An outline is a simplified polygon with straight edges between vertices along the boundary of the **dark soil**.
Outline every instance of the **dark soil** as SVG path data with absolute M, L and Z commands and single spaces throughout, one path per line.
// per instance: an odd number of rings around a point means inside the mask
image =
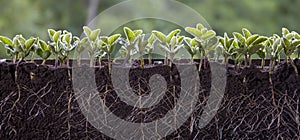
M 227 76 L 226 89 L 224 97 L 217 114 L 208 125 L 201 129 L 198 127 L 199 119 L 210 93 L 211 88 L 211 73 L 209 63 L 206 63 L 202 68 L 199 74 L 200 82 L 200 92 L 195 111 L 187 121 L 175 132 L 164 139 L 282 139 L 300 139 L 300 78 L 296 76 L 293 67 L 287 63 L 283 63 L 277 66 L 272 76 L 273 86 L 269 81 L 269 73 L 253 66 L 248 68 L 243 68 L 239 71 L 229 67 L 227 70 Z M 16 70 L 16 65 L 0 62 L 0 139 L 112 139 L 100 132 L 89 123 L 81 112 L 73 91 L 71 77 L 72 69 L 63 67 L 55 68 L 51 66 L 43 65 L 39 65 L 32 63 L 21 63 Z M 114 91 L 107 67 L 99 68 L 95 68 L 96 82 L 100 97 L 105 100 L 105 104 L 113 114 L 124 120 L 136 123 L 147 123 L 162 118 L 169 111 L 173 109 L 179 96 L 181 83 L 180 82 L 181 78 L 175 65 L 171 67 L 162 65 L 152 65 L 143 69 L 137 66 L 133 66 L 129 68 L 120 67 L 120 69 L 130 69 L 129 78 L 129 82 L 133 91 L 136 96 L 148 96 L 151 91 L 149 84 L 150 77 L 156 74 L 162 75 L 167 84 L 167 91 L 157 105 L 146 108 L 138 108 L 127 104 L 120 100 L 117 93 Z M 300 68 L 300 60 L 294 60 L 299 70 Z M 272 90 L 274 90 L 274 101 L 272 95 Z

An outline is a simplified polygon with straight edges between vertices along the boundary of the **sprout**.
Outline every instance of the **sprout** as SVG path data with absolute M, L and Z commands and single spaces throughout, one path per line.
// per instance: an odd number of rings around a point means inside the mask
M 83 49 L 87 48 L 88 43 L 88 39 L 89 38 L 85 37 L 84 38 L 80 40 L 81 39 L 75 36 L 74 39 L 75 43 L 77 41 L 78 43 L 76 49 L 75 47 L 75 51 L 77 54 L 77 65 L 79 66 L 81 65 L 80 61 L 81 63 L 81 53 L 85 50 Z
M 172 31 L 167 35 L 163 34 L 162 32 L 156 31 L 152 31 L 152 33 L 160 43 L 160 48 L 164 48 L 163 49 L 165 52 L 165 64 L 168 65 L 168 54 L 172 55 L 174 55 L 169 53 L 175 53 L 170 51 L 172 51 L 172 48 L 174 52 L 176 46 L 177 49 L 179 42 L 177 37 L 176 39 L 177 34 L 178 34 L 182 31 L 179 29 L 177 29 Z M 172 62 L 173 60 L 173 58 L 171 58 L 172 57 L 174 57 L 175 56 L 170 56 L 171 59 Z M 182 43 L 183 39 L 183 37 L 181 40 Z M 174 37 L 176 38 L 173 38 Z
M 154 43 L 156 40 L 155 36 L 152 34 L 151 35 L 148 39 L 148 43 L 145 48 L 145 53 L 148 57 L 148 63 L 151 64 L 152 64 L 152 52 L 154 48 Z
M 61 36 L 62 32 L 60 31 L 56 31 L 52 29 L 48 29 L 48 34 L 50 38 L 51 42 L 48 43 L 50 46 L 52 53 L 53 55 L 54 53 L 55 59 L 55 67 L 57 67 L 58 66 L 59 56 L 61 52 L 62 48 L 61 47 L 61 42 L 60 44 Z
M 290 33 L 288 30 L 289 29 L 283 28 L 282 31 L 283 37 L 281 39 L 281 44 L 283 48 L 284 52 L 286 56 L 286 60 L 290 62 L 296 73 L 297 76 L 298 74 L 298 70 L 291 57 L 291 56 L 296 50 L 298 46 L 299 48 L 300 42 L 300 40 L 295 39 L 295 32 Z
M 229 38 L 227 34 L 228 33 L 224 33 L 224 37 L 219 37 L 219 41 L 221 45 L 219 46 L 221 46 L 222 54 L 224 58 L 224 59 L 223 63 L 226 64 L 228 63 L 228 60 L 231 55 L 232 55 L 234 47 L 233 45 L 234 41 L 234 38 Z
M 265 46 L 266 50 L 265 48 L 267 54 L 270 58 L 269 70 L 269 74 L 272 75 L 274 67 L 275 67 L 276 60 L 280 60 L 279 57 L 280 57 L 280 53 L 281 53 L 283 49 L 280 42 L 281 40 L 279 36 L 277 35 L 273 35 L 272 37 L 268 38 L 269 39 L 265 42 Z
M 201 58 L 199 66 L 199 70 L 200 72 L 204 59 L 207 59 L 207 53 L 210 51 L 214 50 L 217 45 L 219 44 L 218 40 L 213 40 L 216 39 L 216 32 L 212 30 L 209 30 L 206 28 L 201 24 L 197 24 L 196 27 L 197 28 L 190 27 L 186 27 L 185 30 L 190 34 L 193 36 L 197 43 L 196 43 L 199 48 L 200 49 L 198 49 L 201 54 Z
M 120 53 L 125 56 L 124 63 L 125 66 L 128 62 L 129 61 L 131 61 L 131 57 L 136 53 L 137 53 L 137 52 L 133 50 L 137 42 L 139 37 L 143 32 L 142 30 L 131 30 L 130 28 L 126 27 L 124 27 L 124 33 L 126 37 L 125 43 L 123 47 L 122 45 L 122 50 L 120 50 Z
M 51 53 L 51 49 L 49 45 L 47 45 L 47 43 L 45 41 L 41 40 L 38 41 L 38 46 L 36 50 L 37 55 L 39 55 L 43 60 L 42 64 L 45 64 L 47 58 L 48 59 L 50 57 Z
M 79 42 L 79 41 L 76 37 L 73 42 L 72 39 L 73 41 L 72 33 L 71 33 L 67 31 L 63 31 L 63 34 L 61 38 L 61 42 L 60 42 L 62 46 L 62 53 L 61 51 L 62 57 L 61 55 L 62 60 L 68 59 L 67 60 L 67 67 L 69 67 L 69 56 L 72 51 L 78 46 Z
M 14 44 L 18 42 L 14 41 L 13 41 L 7 37 L 1 36 L 0 37 L 0 42 L 2 42 L 7 51 L 7 54 L 12 57 L 13 63 L 15 64 L 17 59 L 19 55 L 19 53 L 16 49 L 16 44 Z
M 144 65 L 143 55 L 147 45 L 148 45 L 148 41 L 145 41 L 144 38 L 145 35 L 143 35 L 145 34 L 141 35 L 138 37 L 138 41 L 136 46 L 135 44 L 135 48 L 139 55 L 139 58 L 141 63 L 141 67 L 144 68 L 145 63 Z
M 238 43 L 238 47 L 239 47 L 236 51 L 241 54 L 244 55 L 245 62 L 245 66 L 251 65 L 251 56 L 256 53 L 257 53 L 257 51 L 261 49 L 263 46 L 261 43 L 265 42 L 267 39 L 266 37 L 257 35 L 257 34 L 252 35 L 252 33 L 248 30 L 244 28 L 242 29 L 243 35 L 239 33 L 235 32 L 233 34 Z
M 98 48 L 97 44 L 99 41 L 99 36 L 101 31 L 102 30 L 98 29 L 92 31 L 89 27 L 85 26 L 84 25 L 83 29 L 88 41 L 88 45 L 86 46 L 90 57 L 90 67 L 93 67 L 94 65 L 95 54 Z
M 106 36 L 102 37 L 101 38 L 98 43 L 98 45 L 103 52 L 105 52 L 108 58 L 108 62 L 109 72 L 111 69 L 111 55 L 114 49 L 114 46 L 115 44 L 121 36 L 120 34 L 117 34 L 113 35 L 109 37 Z
M 188 37 L 187 36 L 184 40 L 188 46 L 185 45 L 184 48 L 187 50 L 191 57 L 191 63 L 195 62 L 192 60 L 194 60 L 194 56 L 196 55 L 199 48 L 198 48 L 196 39 L 192 39 Z

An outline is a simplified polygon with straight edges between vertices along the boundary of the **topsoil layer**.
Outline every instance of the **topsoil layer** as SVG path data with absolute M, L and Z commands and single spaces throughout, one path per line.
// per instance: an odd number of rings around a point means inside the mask
M 243 68 L 238 72 L 231 68 L 227 69 L 227 77 L 225 93 L 219 109 L 215 117 L 203 128 L 198 127 L 201 114 L 208 98 L 211 88 L 211 75 L 210 66 L 207 62 L 199 73 L 200 82 L 199 95 L 197 102 L 196 108 L 188 120 L 178 129 L 173 133 L 167 136 L 166 139 L 274 139 L 282 138 L 287 139 L 295 139 L 300 138 L 300 78 L 296 76 L 293 67 L 287 63 L 283 63 L 277 66 L 271 78 L 274 85 L 270 84 L 269 72 L 261 70 L 253 66 L 248 68 Z M 39 65 L 32 63 L 21 63 L 17 69 L 15 65 L 6 63 L 0 63 L 0 139 L 112 139 L 100 132 L 90 124 L 82 113 L 76 99 L 72 85 L 72 70 L 67 68 L 55 68 L 44 65 Z M 149 66 L 144 69 L 134 66 L 129 70 L 129 82 L 133 92 L 137 96 L 148 96 L 152 90 L 149 84 L 150 79 L 153 75 L 157 74 L 163 77 L 166 82 L 166 92 L 162 93 L 162 99 L 154 106 L 143 108 L 139 108 L 125 103 L 120 98 L 113 88 L 112 81 L 107 67 L 99 68 L 95 68 L 95 78 L 97 89 L 99 96 L 103 99 L 105 104 L 113 114 L 124 120 L 134 123 L 148 123 L 164 117 L 169 111 L 173 109 L 178 100 L 181 89 L 181 78 L 176 66 L 171 67 L 162 65 L 156 65 L 154 66 Z M 300 60 L 294 60 L 299 70 L 300 68 Z M 89 69 L 84 66 L 80 69 Z M 221 66 L 221 64 L 214 64 Z

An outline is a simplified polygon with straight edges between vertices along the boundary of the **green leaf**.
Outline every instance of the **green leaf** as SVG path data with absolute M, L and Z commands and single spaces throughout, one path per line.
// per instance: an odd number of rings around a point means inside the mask
M 148 39 L 148 43 L 151 44 L 153 44 L 154 43 L 156 38 L 155 37 L 152 33 L 151 35 Z
M 90 36 L 92 32 L 92 31 L 88 26 L 84 26 L 83 28 L 84 32 L 87 37 L 91 37 Z
M 53 40 L 53 37 L 56 32 L 56 31 L 52 29 L 48 29 L 48 34 L 51 40 Z
M 69 45 L 71 43 L 72 39 L 72 34 L 68 33 L 70 34 L 65 34 L 63 37 L 64 42 L 68 43 Z
M 202 35 L 201 39 L 204 40 L 208 40 L 216 36 L 216 32 L 212 30 L 207 31 L 205 34 Z
M 184 45 L 183 47 L 187 50 L 189 54 L 193 56 L 194 54 L 194 53 L 191 48 L 191 47 Z
M 43 57 L 43 50 L 41 48 L 37 48 L 36 51 L 37 55 L 39 55 L 42 59 Z
M 92 41 L 95 42 L 98 38 L 100 34 L 101 30 L 99 29 L 95 29 L 97 30 L 92 31 L 89 38 L 91 42 Z
M 142 34 L 143 32 L 143 30 L 135 30 L 133 31 L 135 35 L 135 37 L 136 37 Z
M 290 41 L 285 38 L 283 38 L 283 44 L 284 48 L 289 48 L 291 44 Z
M 132 43 L 136 38 L 135 34 L 130 28 L 126 27 L 124 27 L 124 30 L 123 28 L 126 37 L 128 41 Z
M 248 29 L 244 28 L 243 27 L 242 31 L 245 38 L 247 39 L 251 36 L 253 35 L 251 33 Z
M 117 34 L 110 36 L 108 39 L 108 44 L 110 45 L 114 45 L 117 40 L 121 37 L 121 34 Z
M 153 35 L 163 44 L 167 44 L 168 43 L 167 40 L 167 36 L 162 33 L 163 32 L 156 31 L 152 31 Z
M 298 47 L 300 45 L 300 41 L 298 40 L 296 41 L 294 41 L 291 45 L 291 47 Z
M 246 39 L 246 44 L 249 46 L 250 45 L 259 38 L 259 35 L 255 34 L 256 35 L 252 35 Z
M 45 50 L 42 58 L 45 59 L 49 58 L 51 54 L 51 51 L 49 50 Z
M 205 27 L 203 25 L 199 23 L 199 24 L 196 25 L 196 26 L 198 30 L 201 30 Z
M 170 42 L 172 38 L 181 32 L 181 30 L 179 29 L 175 29 L 177 30 L 174 30 L 167 35 L 167 42 Z
M 2 36 L 0 36 L 0 40 L 3 44 L 11 46 L 13 46 L 13 44 L 12 40 L 6 37 Z
M 255 46 L 251 46 L 249 50 L 249 54 L 251 55 L 257 53 L 259 49 L 263 47 L 262 45 L 253 45 Z
M 190 27 L 186 27 L 185 30 L 187 32 L 195 37 L 200 39 L 202 35 L 201 31 L 195 28 Z
M 61 35 L 61 31 L 59 31 L 55 33 L 53 37 L 53 40 L 51 41 L 55 41 L 53 42 L 58 43 L 59 40 Z
M 244 44 L 246 40 L 245 39 L 243 35 L 239 33 L 235 32 L 234 31 L 233 35 L 240 43 Z
M 261 36 L 255 40 L 252 44 L 253 45 L 257 45 L 266 41 L 268 39 L 266 37 L 262 36 Z
M 45 41 L 41 40 L 40 39 L 39 44 L 40 48 L 43 50 L 48 50 L 49 47 L 48 46 Z
M 37 39 L 32 38 L 30 39 L 28 39 L 25 43 L 26 48 L 29 49 L 33 46 L 36 40 Z
M 282 33 L 284 36 L 290 33 L 290 31 L 286 28 L 282 28 Z

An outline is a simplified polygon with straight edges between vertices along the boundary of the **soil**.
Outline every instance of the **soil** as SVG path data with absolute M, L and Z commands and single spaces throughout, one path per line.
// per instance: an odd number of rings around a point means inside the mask
M 211 78 L 210 64 L 206 62 L 199 73 L 200 83 L 200 92 L 196 107 L 193 113 L 187 121 L 176 131 L 164 139 L 278 139 L 282 138 L 287 139 L 295 139 L 300 138 L 300 78 L 296 76 L 293 67 L 288 63 L 281 62 L 275 69 L 274 73 L 271 77 L 273 84 L 270 84 L 270 79 L 268 71 L 261 70 L 253 65 L 247 68 L 243 68 L 238 71 L 231 67 L 227 68 L 227 76 L 226 87 L 224 97 L 217 114 L 205 128 L 199 128 L 199 119 L 208 99 L 211 88 Z M 0 136 L 1 139 L 112 139 L 100 132 L 89 123 L 81 112 L 75 96 L 72 85 L 71 76 L 72 72 L 71 68 L 60 67 L 56 68 L 48 65 L 40 65 L 33 63 L 21 63 L 16 69 L 16 65 L 4 62 L 0 66 Z M 175 64 L 171 67 L 163 65 L 149 65 L 142 69 L 137 64 L 131 67 L 122 69 L 130 69 L 129 76 L 129 82 L 133 91 L 136 96 L 147 96 L 152 92 L 149 83 L 150 79 L 153 75 L 158 74 L 162 76 L 167 84 L 167 91 L 157 105 L 146 108 L 138 108 L 127 104 L 120 99 L 115 91 L 114 91 L 107 67 L 95 68 L 96 82 L 100 97 L 105 100 L 105 104 L 113 114 L 124 120 L 136 123 L 147 123 L 162 118 L 169 111 L 173 109 L 180 95 L 181 78 Z M 299 70 L 300 68 L 300 60 L 294 60 Z

